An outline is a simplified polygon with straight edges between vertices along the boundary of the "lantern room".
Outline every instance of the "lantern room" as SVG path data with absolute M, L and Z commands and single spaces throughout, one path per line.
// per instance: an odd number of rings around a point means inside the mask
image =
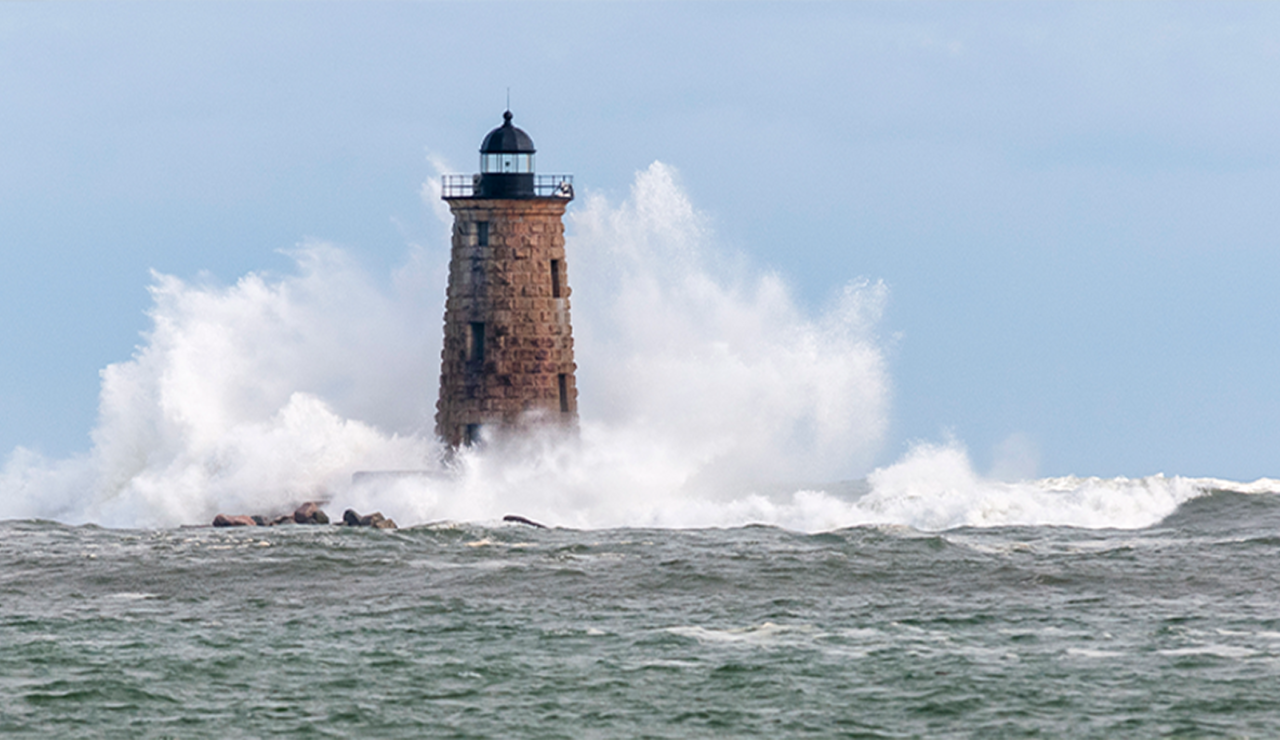
M 536 150 L 531 138 L 523 131 L 512 124 L 512 114 L 509 110 L 503 113 L 504 123 L 486 136 L 480 149 L 480 176 L 476 196 L 484 198 L 513 198 L 534 197 L 534 159 Z

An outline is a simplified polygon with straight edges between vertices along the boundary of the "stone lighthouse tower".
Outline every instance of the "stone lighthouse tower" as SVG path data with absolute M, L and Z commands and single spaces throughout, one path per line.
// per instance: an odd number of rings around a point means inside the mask
M 545 424 L 574 426 L 577 419 L 576 386 L 562 217 L 573 195 L 571 175 L 535 175 L 533 140 L 513 124 L 511 111 L 506 111 L 503 124 L 486 135 L 480 150 L 480 173 L 473 176 L 445 175 L 441 194 L 454 215 L 444 326 L 444 340 L 435 432 L 451 447 L 472 444 L 487 436 Z

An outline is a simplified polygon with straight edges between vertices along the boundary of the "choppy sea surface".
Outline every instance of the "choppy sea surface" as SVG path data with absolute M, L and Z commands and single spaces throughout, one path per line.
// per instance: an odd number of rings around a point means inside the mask
M 1276 737 L 1280 729 L 1280 495 L 1218 492 L 1191 500 L 1153 527 L 1125 530 L 1017 526 L 921 531 L 902 526 L 864 526 L 808 535 L 766 525 L 719 529 L 538 529 L 516 524 L 438 524 L 391 531 L 334 527 L 110 529 L 33 520 L 0 522 L 0 735 L 7 737 L 518 737 Z

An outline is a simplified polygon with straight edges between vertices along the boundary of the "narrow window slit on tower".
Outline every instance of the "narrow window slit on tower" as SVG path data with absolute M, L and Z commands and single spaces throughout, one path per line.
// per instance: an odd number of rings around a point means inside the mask
M 570 412 L 567 383 L 567 374 L 562 373 L 558 375 L 558 385 L 560 408 L 561 413 L 566 413 Z
M 489 245 L 489 222 L 485 221 L 476 222 L 477 232 L 477 245 L 483 247 Z
M 485 344 L 485 324 L 482 322 L 471 322 L 467 356 L 468 360 L 474 362 L 480 362 L 484 360 Z
M 480 424 L 465 424 L 463 432 L 462 439 L 464 446 L 471 446 L 477 444 L 482 440 Z
M 557 259 L 550 260 L 552 295 L 553 298 L 562 298 L 561 261 Z

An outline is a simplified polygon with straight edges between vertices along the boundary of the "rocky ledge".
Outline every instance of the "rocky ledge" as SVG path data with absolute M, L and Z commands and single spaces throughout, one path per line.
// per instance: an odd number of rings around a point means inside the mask
M 306 502 L 297 508 L 292 515 L 283 515 L 272 517 L 257 515 L 228 515 L 220 513 L 213 520 L 212 527 L 259 526 L 272 526 L 290 523 L 315 525 L 320 524 L 329 524 L 330 520 L 326 513 L 320 508 L 321 502 Z M 352 509 L 344 511 L 342 522 L 338 526 L 365 526 L 381 529 L 397 529 L 395 522 L 378 512 L 362 516 Z

